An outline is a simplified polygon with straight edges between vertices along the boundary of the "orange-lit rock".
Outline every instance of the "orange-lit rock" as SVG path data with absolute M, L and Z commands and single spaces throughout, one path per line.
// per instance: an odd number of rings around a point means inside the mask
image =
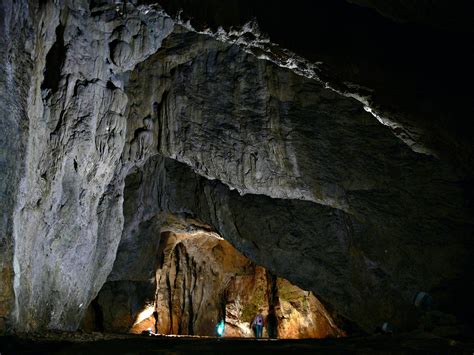
M 255 265 L 237 251 L 226 241 L 207 233 L 185 234 L 165 233 L 160 250 L 162 254 L 162 266 L 157 273 L 157 291 L 156 306 L 159 314 L 158 329 L 161 334 L 183 334 L 214 335 L 217 322 L 224 317 L 226 325 L 224 336 L 239 337 L 254 337 L 251 323 L 256 313 L 261 309 L 266 321 L 263 336 L 269 336 L 269 310 L 274 309 L 277 326 L 272 335 L 281 338 L 317 338 L 343 336 L 343 332 L 339 330 L 324 307 L 311 292 L 303 291 L 286 280 L 274 277 L 263 268 Z M 136 324 L 132 331 L 136 332 L 135 328 L 147 329 L 151 319 L 145 319 L 144 325 Z
M 231 244 L 212 232 L 199 231 L 191 233 L 162 232 L 160 240 L 158 268 L 156 274 L 156 279 L 145 283 L 141 281 L 108 282 L 91 305 L 82 323 L 83 330 L 100 330 L 110 332 L 127 332 L 139 334 L 148 330 L 162 334 L 199 335 L 216 335 L 215 326 L 221 319 L 225 320 L 225 337 L 255 337 L 251 322 L 260 309 L 265 318 L 264 337 L 293 338 L 313 338 L 336 337 L 345 335 L 332 320 L 330 315 L 312 292 L 304 291 L 284 279 L 276 277 L 262 267 L 256 265 L 234 248 Z M 150 285 L 156 285 L 155 297 L 150 297 Z
M 130 330 L 130 334 L 131 333 L 139 334 L 150 329 L 154 332 L 156 331 L 155 324 L 155 318 L 154 314 L 155 310 L 154 304 L 150 304 L 144 308 L 139 314 Z
M 330 316 L 324 307 L 312 292 L 306 292 L 293 285 L 289 281 L 279 278 L 277 282 L 280 308 L 276 311 L 279 321 L 278 333 L 281 338 L 318 338 L 343 336 L 345 334 L 337 328 Z

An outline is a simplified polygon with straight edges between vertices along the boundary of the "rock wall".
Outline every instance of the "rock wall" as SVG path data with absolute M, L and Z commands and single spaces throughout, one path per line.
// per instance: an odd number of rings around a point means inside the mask
M 122 208 L 123 181 L 127 170 L 125 159 L 131 159 L 134 163 L 143 155 L 143 151 L 136 152 L 133 157 L 121 158 L 127 136 L 127 97 L 123 90 L 123 74 L 159 48 L 161 41 L 174 28 L 171 20 L 155 10 L 129 13 L 124 17 L 119 16 L 112 4 L 94 12 L 86 1 L 45 2 L 30 16 L 38 16 L 32 79 L 27 103 L 30 133 L 28 137 L 25 170 L 21 185 L 14 217 L 15 257 L 16 328 L 23 330 L 54 329 L 76 330 L 87 306 L 101 288 L 112 268 L 123 225 Z M 132 121 L 131 126 L 139 124 Z
M 26 104 L 29 89 L 28 82 L 30 78 L 32 64 L 30 56 L 33 32 L 31 20 L 28 16 L 28 8 L 25 3 L 10 1 L 3 1 L 0 5 L 0 106 L 1 110 L 0 125 L 0 196 L 2 212 L 0 220 L 0 334 L 5 331 L 14 305 L 13 276 L 13 253 L 14 243 L 12 235 L 13 231 L 13 214 L 19 182 L 23 173 L 22 161 L 25 155 L 25 143 L 28 127 L 27 123 Z
M 341 284 L 329 286 L 331 290 L 348 290 L 338 295 L 314 288 L 317 294 L 338 303 L 337 308 L 354 317 L 352 313 L 369 314 L 372 319 L 364 328 L 371 329 L 388 317 L 398 324 L 411 323 L 410 303 L 418 288 L 434 290 L 446 308 L 451 307 L 445 302 L 447 289 L 459 290 L 458 280 L 464 277 L 471 249 L 456 250 L 455 244 L 468 242 L 471 233 L 469 207 L 459 215 L 466 191 L 462 178 L 456 177 L 449 163 L 413 151 L 370 115 L 358 101 L 335 93 L 318 83 L 254 58 L 234 47 L 223 45 L 201 35 L 177 33 L 165 41 L 163 50 L 137 67 L 137 72 L 144 70 L 147 77 L 163 80 L 158 93 L 159 152 L 192 167 L 199 175 L 218 180 L 242 193 L 264 195 L 293 201 L 281 201 L 283 209 L 299 204 L 299 199 L 315 202 L 314 208 L 331 216 L 324 222 L 314 216 L 305 218 L 296 213 L 294 219 L 308 226 L 294 235 L 304 235 L 318 246 L 308 247 L 308 265 L 313 264 L 310 270 L 287 269 L 284 260 L 293 258 L 291 251 L 284 257 L 279 249 L 270 257 L 260 252 L 262 240 L 255 240 L 253 229 L 246 234 L 258 247 L 243 241 L 245 230 L 235 230 L 226 219 L 234 220 L 235 207 L 230 214 L 210 206 L 211 217 L 205 216 L 202 206 L 220 200 L 222 191 L 204 201 L 191 202 L 191 215 L 204 219 L 235 245 L 263 265 L 269 267 L 309 288 L 315 275 L 332 282 Z M 161 189 L 167 197 L 162 200 L 166 207 L 179 211 L 195 197 L 180 199 L 191 183 L 183 181 L 179 187 L 171 188 L 167 185 Z M 179 43 L 198 43 L 192 47 L 192 60 L 183 65 L 173 62 L 177 58 L 186 60 Z M 131 97 L 147 97 L 146 88 L 131 85 Z M 321 223 L 326 227 L 324 231 L 338 236 L 325 242 L 315 236 L 321 231 Z M 267 210 L 264 220 L 281 219 L 284 213 Z M 341 259 L 325 252 L 335 247 L 334 240 L 338 240 Z M 441 265 L 452 265 L 452 282 L 441 281 L 448 275 Z M 242 63 L 246 71 L 232 70 L 236 62 Z M 272 235 L 279 230 L 270 223 L 267 234 Z M 263 249 L 274 248 L 276 243 L 269 241 Z M 172 208 L 166 198 L 179 200 Z M 425 259 L 418 255 L 426 253 L 437 257 Z M 212 69 L 217 59 L 226 64 Z M 452 227 L 457 231 L 455 237 L 447 230 Z M 353 262 L 351 269 L 346 268 L 349 259 Z M 448 243 L 453 247 L 452 251 L 444 246 Z M 167 176 L 166 182 L 177 178 Z M 296 240 L 291 245 L 296 248 Z
M 366 102 L 359 90 L 344 91 L 363 77 L 380 89 L 374 77 L 386 77 L 364 70 L 346 71 L 327 55 L 330 70 L 318 71 L 320 64 L 307 61 L 270 43 L 249 27 L 239 32 L 200 32 L 168 16 L 158 5 L 130 4 L 118 12 L 112 2 L 62 1 L 3 3 L 1 60 L 0 105 L 6 114 L 2 119 L 0 187 L 5 210 L 0 222 L 1 290 L 0 327 L 18 330 L 77 329 L 87 307 L 107 280 L 149 301 L 150 275 L 157 261 L 150 245 L 156 246 L 157 231 L 165 231 L 169 214 L 182 218 L 180 229 L 194 229 L 193 224 L 208 225 L 254 262 L 314 293 L 337 314 L 369 332 L 386 320 L 405 330 L 416 326 L 419 313 L 411 304 L 417 291 L 430 292 L 440 310 L 473 320 L 472 293 L 473 227 L 471 150 L 464 135 L 441 129 L 447 117 L 457 114 L 464 100 L 447 100 L 442 121 L 417 120 L 419 112 L 400 95 L 394 109 L 386 102 L 389 93 L 400 88 L 390 80 Z M 406 140 L 407 126 L 417 139 Z M 397 114 L 398 103 L 408 115 Z M 18 40 L 8 40 L 17 28 Z M 362 60 L 371 51 L 359 51 Z M 314 62 L 318 53 L 309 53 Z
M 225 320 L 225 331 L 223 336 L 240 337 L 254 337 L 251 322 L 260 309 L 265 318 L 264 336 L 283 338 L 319 338 L 343 336 L 344 332 L 338 329 L 328 312 L 312 293 L 302 290 L 283 279 L 274 277 L 267 273 L 265 269 L 254 264 L 216 234 L 200 230 L 192 233 L 181 233 L 165 232 L 161 235 L 160 246 L 158 252 L 160 261 L 156 272 L 156 282 L 147 283 L 134 281 L 110 281 L 106 283 L 89 311 L 94 316 L 95 321 L 86 319 L 83 325 L 83 330 L 102 330 L 108 332 L 123 332 L 140 333 L 149 329 L 160 334 L 199 335 L 216 336 L 215 327 L 220 320 Z M 154 298 L 142 298 L 153 293 Z M 272 323 L 270 312 L 274 318 Z
M 449 264 L 454 270 L 456 263 L 454 255 L 463 255 L 458 250 L 451 255 L 445 243 L 427 245 L 420 240 L 420 249 L 399 244 L 401 240 L 387 234 L 389 229 L 377 233 L 377 227 L 344 212 L 307 201 L 273 199 L 265 196 L 251 195 L 240 196 L 236 191 L 229 190 L 225 185 L 199 177 L 183 165 L 167 159 L 157 166 L 163 186 L 158 200 L 169 210 L 196 216 L 211 225 L 245 255 L 281 276 L 292 280 L 302 287 L 312 290 L 325 301 L 330 303 L 341 314 L 350 319 L 356 319 L 368 329 L 388 318 L 394 323 L 407 325 L 415 322 L 416 312 L 410 304 L 417 289 L 430 289 L 438 301 L 438 306 L 449 308 L 449 304 L 442 304 L 450 291 L 459 286 L 443 284 L 447 281 L 436 280 L 436 268 Z M 404 243 L 414 242 L 418 236 L 405 234 L 400 229 L 408 227 L 406 222 L 397 231 L 399 239 L 406 235 Z M 438 256 L 430 265 L 427 259 L 420 260 L 417 251 Z M 458 260 L 457 272 L 463 273 L 466 260 Z M 420 233 L 425 228 L 429 229 L 433 226 L 416 223 Z M 431 282 L 438 284 L 437 288 L 430 286 Z M 424 276 L 416 282 L 421 272 Z
M 224 37 L 235 43 L 245 43 L 245 48 L 259 57 L 266 58 L 303 75 L 317 77 L 342 94 L 353 97 L 362 102 L 400 139 L 404 140 L 413 150 L 441 157 L 454 166 L 461 176 L 463 170 L 472 178 L 473 137 L 469 118 L 474 112 L 470 104 L 472 89 L 469 84 L 474 78 L 474 71 L 470 63 L 474 60 L 474 56 L 465 44 L 472 38 L 473 28 L 469 15 L 474 10 L 472 3 L 465 2 L 454 5 L 442 2 L 420 1 L 412 3 L 397 0 L 381 3 L 369 0 L 339 0 L 315 2 L 311 0 L 303 0 L 290 6 L 286 0 L 274 0 L 270 8 L 265 1 L 241 0 L 230 0 L 223 4 L 217 0 L 172 0 L 163 0 L 162 4 L 170 15 L 179 13 L 183 21 L 189 21 L 196 28 L 202 31 L 209 28 L 216 32 L 216 37 Z M 259 30 L 267 36 L 255 36 L 256 32 L 235 31 L 249 21 L 257 21 Z M 232 34 L 226 37 L 220 27 Z
M 232 247 L 227 241 L 218 239 L 213 235 L 196 233 L 191 235 L 181 234 L 167 234 L 162 243 L 163 263 L 157 274 L 157 288 L 156 309 L 158 313 L 158 332 L 168 334 L 216 335 L 215 325 L 221 320 L 225 320 L 225 331 L 223 336 L 246 337 L 253 337 L 254 333 L 251 327 L 251 322 L 260 309 L 265 318 L 264 336 L 283 338 L 319 338 L 340 336 L 344 334 L 334 323 L 322 304 L 309 292 L 302 290 L 283 279 L 275 278 L 268 274 L 264 268 L 256 266 Z M 272 310 L 275 318 L 273 325 L 269 320 L 269 310 Z

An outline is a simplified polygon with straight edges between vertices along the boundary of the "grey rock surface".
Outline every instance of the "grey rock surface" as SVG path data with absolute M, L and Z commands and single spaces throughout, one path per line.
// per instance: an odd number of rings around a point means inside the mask
M 127 125 L 127 97 L 122 90 L 123 82 L 120 76 L 159 48 L 161 41 L 173 29 L 173 23 L 168 17 L 154 10 L 129 12 L 126 17 L 120 17 L 111 4 L 101 13 L 91 13 L 87 2 L 71 1 L 58 4 L 48 2 L 38 9 L 39 22 L 35 47 L 35 58 L 28 104 L 29 130 L 24 176 L 21 184 L 14 221 L 15 227 L 15 265 L 16 319 L 17 327 L 25 330 L 44 329 L 76 329 L 87 305 L 101 288 L 112 268 L 123 225 L 122 208 L 122 187 L 126 169 L 120 158 L 125 144 Z M 134 159 L 143 153 L 138 151 Z M 131 40 L 133 36 L 141 40 Z
M 10 1 L 1 1 L 0 6 L 0 131 L 0 196 L 1 206 L 0 229 L 0 334 L 5 330 L 12 311 L 14 302 L 13 291 L 13 215 L 18 187 L 23 170 L 22 161 L 25 155 L 25 143 L 27 135 L 27 128 L 26 102 L 28 94 L 30 76 L 32 64 L 29 56 L 32 40 L 32 25 L 27 16 L 27 4 Z
M 399 326 L 408 326 L 416 321 L 416 311 L 411 304 L 416 289 L 431 289 L 438 300 L 449 299 L 450 290 L 441 288 L 452 277 L 445 274 L 447 264 L 451 273 L 464 274 L 470 251 L 466 250 L 465 255 L 454 247 L 452 253 L 446 246 L 446 240 L 439 235 L 427 244 L 426 239 L 439 226 L 427 225 L 421 220 L 411 221 L 407 220 L 396 228 L 396 223 L 386 227 L 376 223 L 378 218 L 390 219 L 380 213 L 363 220 L 340 210 L 306 201 L 270 198 L 262 195 L 240 195 L 220 183 L 204 179 L 195 174 L 186 166 L 167 159 L 159 169 L 160 179 L 165 184 L 158 199 L 167 210 L 198 217 L 212 226 L 246 256 L 281 276 L 289 278 L 302 287 L 313 291 L 325 302 L 330 303 L 339 314 L 357 322 L 363 328 L 369 330 L 387 318 Z M 419 250 L 437 257 L 431 260 L 420 258 Z M 470 232 L 468 228 L 458 235 L 467 237 Z M 418 228 L 416 236 L 410 230 L 415 224 Z
M 286 68 L 225 37 L 199 33 L 173 20 L 157 6 L 129 4 L 121 16 L 111 2 L 66 1 L 16 4 L 5 1 L 0 7 L 5 15 L 1 33 L 9 34 L 20 25 L 22 39 L 9 50 L 0 49 L 0 105 L 7 114 L 2 119 L 0 190 L 4 207 L 0 228 L 1 304 L 0 319 L 11 323 L 10 329 L 33 331 L 49 329 L 76 330 L 87 307 L 107 280 L 124 284 L 123 290 L 132 292 L 133 282 L 145 282 L 157 263 L 154 253 L 167 213 L 190 218 L 210 226 L 250 259 L 303 288 L 314 291 L 336 313 L 369 332 L 385 320 L 406 329 L 416 323 L 417 314 L 410 304 L 417 291 L 430 292 L 443 312 L 472 315 L 472 266 L 473 216 L 469 175 L 454 169 L 450 160 L 416 152 L 364 108 L 364 103 L 290 67 Z M 403 125 L 398 116 L 389 117 L 394 122 Z

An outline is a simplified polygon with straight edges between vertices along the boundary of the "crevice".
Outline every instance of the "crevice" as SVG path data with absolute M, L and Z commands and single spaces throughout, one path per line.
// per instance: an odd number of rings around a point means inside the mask
M 269 338 L 278 338 L 278 329 L 277 310 L 280 306 L 279 301 L 279 295 L 277 283 L 277 277 L 269 271 L 267 269 L 266 272 L 267 285 L 268 301 L 267 329 Z
M 171 287 L 171 283 L 170 281 L 169 274 L 167 274 L 166 277 L 166 282 L 168 294 L 168 302 L 169 322 L 169 333 L 173 334 L 173 316 L 172 312 L 173 308 L 172 297 L 172 292 L 174 288 Z
M 91 307 L 93 312 L 94 318 L 94 326 L 97 331 L 102 332 L 104 331 L 103 316 L 103 312 L 98 302 L 97 298 L 91 302 Z
M 121 40 L 117 39 L 116 39 L 109 43 L 109 51 L 110 59 L 113 64 L 118 65 L 113 59 L 113 54 L 118 44 L 122 42 Z
M 46 56 L 46 61 L 45 66 L 44 77 L 43 81 L 41 85 L 41 91 L 47 91 L 46 99 L 55 93 L 56 93 L 59 87 L 59 83 L 61 78 L 61 72 L 66 56 L 66 48 L 64 44 L 64 25 L 60 24 L 56 27 L 56 42 L 54 43 Z
M 188 293 L 189 312 L 188 327 L 187 332 L 188 330 L 188 335 L 194 335 L 194 319 L 193 300 L 193 294 L 192 289 L 190 289 L 186 292 Z M 192 269 L 191 272 L 193 272 Z
M 117 87 L 113 82 L 109 80 L 108 82 L 107 80 L 106 87 L 106 88 L 112 90 L 116 90 L 117 88 Z
M 50 139 L 54 138 L 53 137 L 58 135 L 58 133 L 62 127 L 64 122 L 64 117 L 66 112 L 67 111 L 63 109 L 60 113 L 59 118 L 54 129 L 50 134 Z
M 156 112 L 158 128 L 158 150 L 160 153 L 165 145 L 164 142 L 164 123 L 167 117 L 167 107 L 168 91 L 165 91 L 162 95 L 160 102 L 158 103 L 155 102 L 153 105 L 154 113 Z
M 98 78 L 93 78 L 95 79 L 87 80 L 77 80 L 74 87 L 73 96 L 77 96 L 79 88 L 82 86 L 85 87 L 90 84 L 94 84 L 100 81 L 100 79 Z M 108 83 L 107 84 L 108 86 Z

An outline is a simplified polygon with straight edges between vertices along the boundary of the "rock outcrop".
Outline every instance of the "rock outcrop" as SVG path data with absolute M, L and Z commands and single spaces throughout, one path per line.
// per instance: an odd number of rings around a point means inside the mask
M 28 103 L 29 131 L 25 172 L 20 189 L 14 223 L 15 249 L 14 254 L 16 298 L 16 322 L 21 329 L 75 329 L 82 317 L 83 311 L 104 282 L 112 267 L 122 227 L 121 199 L 121 157 L 125 141 L 127 99 L 115 78 L 158 48 L 162 39 L 172 30 L 172 20 L 154 11 L 141 20 L 139 12 L 126 18 L 119 17 L 113 7 L 103 13 L 91 13 L 86 3 L 56 4 L 48 2 L 36 10 L 39 17 L 35 47 L 35 59 Z M 130 41 L 133 35 L 140 37 L 144 42 L 134 41 L 135 49 L 123 52 L 123 63 L 112 63 L 117 40 Z M 157 29 L 149 33 L 148 26 Z M 102 42 L 105 35 L 109 40 Z
M 27 138 L 28 127 L 27 108 L 27 100 L 32 63 L 31 59 L 28 55 L 31 51 L 33 32 L 32 26 L 28 19 L 28 4 L 11 1 L 3 1 L 0 5 L 0 104 L 1 111 L 0 126 L 0 197 L 2 213 L 0 220 L 0 334 L 5 330 L 14 306 L 13 275 L 13 251 L 14 245 L 13 236 L 13 213 L 20 180 L 24 172 L 25 147 Z
M 470 16 L 474 9 L 472 3 L 464 2 L 452 6 L 446 3 L 425 1 L 413 3 L 395 0 L 382 3 L 369 0 L 339 0 L 318 2 L 304 0 L 290 6 L 285 0 L 274 0 L 270 8 L 264 1 L 242 0 L 229 0 L 225 6 L 215 0 L 190 1 L 172 0 L 163 0 L 162 4 L 169 14 L 178 14 L 199 30 L 212 28 L 220 38 L 225 37 L 234 43 L 245 42 L 248 50 L 253 51 L 258 57 L 266 58 L 303 75 L 316 76 L 341 93 L 359 100 L 372 111 L 382 124 L 386 124 L 396 136 L 418 152 L 438 156 L 453 166 L 462 177 L 465 173 L 472 180 L 474 161 L 470 117 L 474 114 L 470 101 L 472 89 L 469 83 L 474 80 L 474 71 L 470 63 L 474 60 L 474 56 L 465 44 L 472 39 L 473 28 Z M 241 32 L 231 30 L 253 20 L 258 21 L 258 27 L 269 37 L 259 38 L 250 33 L 240 36 Z M 232 33 L 231 37 L 223 35 L 220 26 Z M 351 3 L 367 6 L 374 10 L 355 5 Z M 288 57 L 287 49 L 293 52 Z M 392 19 L 383 18 L 380 13 Z M 271 42 L 279 44 L 272 47 Z
M 472 318 L 473 262 L 472 148 L 467 131 L 448 124 L 449 117 L 471 117 L 463 105 L 466 95 L 451 98 L 444 87 L 436 96 L 422 95 L 421 110 L 413 101 L 412 89 L 390 101 L 393 93 L 410 87 L 409 71 L 384 69 L 376 57 L 373 68 L 361 65 L 373 57 L 370 51 L 359 51 L 352 66 L 342 65 L 335 49 L 332 53 L 300 51 L 277 33 L 271 38 L 299 53 L 288 52 L 264 38 L 250 25 L 239 31 L 200 31 L 167 14 L 160 6 L 149 1 L 128 2 L 118 11 L 112 1 L 3 1 L 0 5 L 1 25 L 0 67 L 0 106 L 6 114 L 1 118 L 0 180 L 3 214 L 0 224 L 0 328 L 20 331 L 75 330 L 105 283 L 134 294 L 138 305 L 154 299 L 153 273 L 158 262 L 156 250 L 161 232 L 184 232 L 206 226 L 226 239 L 253 262 L 318 296 L 338 322 L 371 332 L 386 320 L 401 329 L 415 328 L 421 316 L 411 303 L 419 290 L 430 293 L 438 310 L 468 320 Z M 399 28 L 392 24 L 380 26 L 390 34 Z M 422 80 L 426 73 L 416 74 L 413 80 Z M 439 102 L 439 115 L 430 116 Z M 328 66 L 317 63 L 319 53 Z M 444 76 L 441 83 L 453 83 Z M 378 27 L 379 19 L 369 23 Z
M 102 330 L 108 332 L 122 332 L 141 333 L 149 329 L 158 334 L 199 335 L 216 336 L 216 325 L 220 320 L 225 320 L 225 337 L 255 337 L 251 324 L 256 314 L 261 311 L 265 318 L 264 336 L 279 338 L 319 338 L 343 336 L 344 332 L 337 328 L 329 313 L 311 292 L 301 290 L 286 280 L 272 276 L 263 268 L 255 265 L 215 233 L 202 230 L 191 233 L 182 233 L 164 232 L 160 238 L 159 263 L 156 274 L 156 282 L 120 281 L 108 281 L 90 306 L 89 313 L 82 326 L 85 331 Z M 143 295 L 152 295 L 156 298 L 143 299 Z M 150 287 L 156 287 L 156 291 Z

